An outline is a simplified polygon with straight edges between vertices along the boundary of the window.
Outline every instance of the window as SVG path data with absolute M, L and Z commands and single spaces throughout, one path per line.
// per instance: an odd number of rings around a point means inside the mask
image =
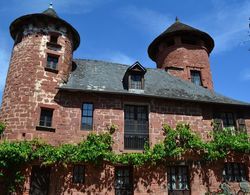
M 58 63 L 59 59 L 59 57 L 57 56 L 55 56 L 48 54 L 47 59 L 47 66 L 45 67 L 56 70 L 57 68 Z
M 213 119 L 214 126 L 214 130 L 220 130 L 223 128 L 228 128 L 234 131 L 233 133 L 246 133 L 246 127 L 245 120 L 243 115 L 239 113 L 236 115 L 235 113 L 229 112 L 224 112 L 220 113 L 215 113 L 214 116 L 214 121 Z
M 229 113 L 221 113 L 221 119 L 223 123 L 223 127 L 226 128 L 231 127 L 235 127 L 235 118 L 233 113 L 227 112 Z
M 51 127 L 52 125 L 52 119 L 53 113 L 53 109 L 43 108 L 41 110 L 40 117 L 40 121 L 39 125 L 45 127 Z
M 130 167 L 116 167 L 115 170 L 115 195 L 132 195 L 133 193 L 133 169 Z
M 84 183 L 85 173 L 85 166 L 79 165 L 75 165 L 73 169 L 73 183 L 79 183 L 83 184 Z
M 236 182 L 240 182 L 248 180 L 247 179 L 246 172 L 246 168 L 245 164 L 241 163 L 225 163 L 223 173 L 223 177 L 224 181 Z
M 143 88 L 142 77 L 143 79 L 142 75 L 138 74 L 131 74 L 130 77 L 130 89 L 143 89 Z
M 192 70 L 190 71 L 191 77 L 191 82 L 197 85 L 202 86 L 201 77 L 201 72 L 196 70 Z
M 87 130 L 92 130 L 93 126 L 93 104 L 91 103 L 83 103 L 82 108 L 82 129 Z
M 148 140 L 149 136 L 148 123 L 148 108 L 149 107 L 145 106 L 125 105 L 125 123 L 124 144 L 124 148 L 127 149 L 140 149 L 138 150 L 144 149 L 145 144 Z
M 58 41 L 58 37 L 60 36 L 56 35 L 51 35 L 50 38 L 50 42 L 56 44 L 57 44 Z
M 167 168 L 168 188 L 168 194 L 171 195 L 177 194 L 177 190 L 178 191 L 183 193 L 178 193 L 178 194 L 189 195 L 190 195 L 189 184 L 188 168 L 185 166 L 171 166 Z

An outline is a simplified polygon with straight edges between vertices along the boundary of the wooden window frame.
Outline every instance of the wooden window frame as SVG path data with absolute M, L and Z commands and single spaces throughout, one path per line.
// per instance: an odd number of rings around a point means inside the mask
M 203 86 L 202 79 L 202 74 L 200 70 L 196 70 L 192 69 L 190 71 L 190 78 L 192 83 L 198 86 Z M 198 73 L 199 77 L 199 84 L 197 84 L 195 79 L 193 79 L 197 77 L 197 75 L 193 75 L 195 72 L 195 74 Z
M 148 142 L 149 138 L 149 110 L 148 105 L 137 105 L 125 104 L 124 107 L 124 149 L 127 150 L 143 150 L 144 148 L 145 143 Z M 146 116 L 144 121 L 143 119 L 144 112 L 140 113 L 139 112 L 139 108 L 144 109 L 145 109 L 146 113 L 145 112 Z M 130 125 L 134 125 L 134 129 L 131 129 Z M 142 120 L 138 120 L 139 116 L 143 117 L 139 119 L 141 119 Z M 145 125 L 145 129 L 140 129 Z M 131 114 L 130 111 L 132 108 L 133 112 Z M 130 118 L 130 115 L 133 115 L 132 118 Z
M 82 103 L 81 114 L 81 130 L 89 130 L 87 131 L 93 130 L 93 126 L 94 110 L 94 104 L 91 102 L 84 102 Z M 87 119 L 91 118 L 92 120 L 91 127 L 89 128 L 84 127 L 83 123 L 83 119 L 85 118 Z M 92 105 L 92 111 L 90 115 L 89 115 L 88 111 L 89 111 L 87 108 L 87 113 L 85 116 L 84 111 L 84 106 L 85 104 L 90 105 Z
M 129 89 L 139 90 L 143 90 L 144 88 L 144 78 L 143 74 L 137 73 L 131 73 L 129 76 Z M 140 81 L 133 81 L 132 77 L 135 77 L 138 76 L 140 77 Z M 134 82 L 135 84 L 132 83 Z M 136 83 L 137 82 L 139 83 Z
M 53 123 L 53 115 L 54 109 L 48 108 L 43 108 L 45 107 L 41 108 L 40 114 L 39 125 L 41 127 L 50 127 L 48 128 L 52 127 Z M 49 112 L 47 111 L 51 112 L 51 114 L 50 112 L 51 116 L 46 116 L 45 114 L 44 118 L 45 116 L 44 122 L 41 121 L 43 116 L 42 116 L 44 111 L 45 113 L 46 111 Z M 47 125 L 48 121 L 48 117 L 50 117 L 50 125 Z
M 168 166 L 167 169 L 167 173 L 168 181 L 167 179 L 168 187 L 168 193 L 169 195 L 173 194 L 177 191 L 184 192 L 182 193 L 187 192 L 184 194 L 191 194 L 190 183 L 190 176 L 188 166 L 178 165 L 174 165 L 176 166 Z M 187 187 L 189 187 L 184 189 L 177 188 L 178 185 L 179 187 L 179 183 L 183 182 L 182 185 L 186 184 L 183 181 L 179 181 L 179 180 L 183 180 L 183 178 L 178 178 L 180 174 L 179 173 L 181 168 L 185 168 L 186 174 L 186 183 Z M 176 181 L 174 182 L 170 181 L 171 178 L 173 178 L 173 175 Z M 173 190 L 173 184 L 177 185 L 176 186 L 175 190 L 174 188 Z M 174 169 L 174 174 L 172 174 L 172 169 Z
M 115 195 L 122 194 L 133 195 L 133 182 L 134 184 L 133 175 L 133 167 L 129 166 L 116 166 L 115 169 L 115 181 L 114 185 L 115 191 Z M 123 183 L 127 178 L 129 182 L 129 186 L 128 187 L 120 186 L 115 182 L 120 179 L 121 179 Z M 118 171 L 121 170 L 122 172 L 122 176 L 118 176 Z M 126 173 L 123 171 L 128 170 L 129 175 L 127 176 L 123 173 Z M 125 191 L 126 193 L 118 193 L 122 191 L 123 192 Z
M 235 182 L 239 182 L 248 181 L 247 174 L 247 169 L 246 164 L 242 163 L 230 162 L 228 162 L 224 164 L 223 175 L 222 173 L 224 181 Z M 229 168 L 231 169 L 231 173 L 229 173 Z M 242 179 L 237 179 L 237 178 L 241 178 Z

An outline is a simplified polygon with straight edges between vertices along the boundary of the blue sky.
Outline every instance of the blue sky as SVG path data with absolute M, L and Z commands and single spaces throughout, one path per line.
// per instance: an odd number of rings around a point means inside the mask
M 74 58 L 98 59 L 128 64 L 138 61 L 146 67 L 155 67 L 155 63 L 149 59 L 147 52 L 147 48 L 151 41 L 174 22 L 176 16 L 179 16 L 180 21 L 209 33 L 215 39 L 215 48 L 210 57 L 211 67 L 215 91 L 232 98 L 245 101 L 250 102 L 250 46 L 248 25 L 250 14 L 250 0 L 208 0 L 204 1 L 196 0 L 177 0 L 173 1 L 159 0 L 155 1 L 151 0 L 73 0 L 54 0 L 53 5 L 59 16 L 73 25 L 78 31 L 81 37 L 81 43 L 79 48 L 74 54 Z M 26 14 L 41 12 L 48 8 L 49 0 L 9 0 L 0 2 L 0 19 L 1 17 L 0 29 L 0 103 L 2 95 L 10 57 L 13 41 L 10 37 L 9 32 L 9 24 L 16 18 Z

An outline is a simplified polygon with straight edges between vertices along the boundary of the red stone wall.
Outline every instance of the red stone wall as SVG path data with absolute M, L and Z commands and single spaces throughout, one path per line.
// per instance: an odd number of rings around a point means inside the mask
M 176 45 L 164 48 L 165 49 L 159 49 L 159 51 L 155 60 L 158 68 L 163 68 L 163 69 L 167 68 L 168 73 L 172 74 L 171 75 L 179 77 L 185 80 L 191 81 L 190 69 L 191 70 L 196 70 L 201 71 L 201 75 L 202 81 L 203 86 L 209 89 L 213 89 L 213 84 L 211 72 L 210 68 L 209 57 L 206 48 L 201 46 L 190 45 L 180 44 L 176 44 Z
M 248 177 L 250 177 L 250 157 L 248 156 L 243 157 L 241 156 L 233 155 L 227 159 L 209 163 L 195 160 L 183 161 L 173 161 L 170 159 L 163 163 L 154 165 L 136 166 L 132 167 L 133 183 L 133 187 L 134 195 L 145 195 L 149 194 L 154 195 L 168 195 L 167 184 L 167 166 L 187 166 L 189 172 L 190 190 L 192 195 L 203 195 L 207 192 L 219 192 L 219 186 L 222 182 L 222 171 L 224 167 L 224 162 L 240 162 L 245 163 L 248 168 Z M 67 167 L 59 165 L 51 167 L 50 183 L 49 190 L 49 195 L 82 195 L 86 194 L 97 195 L 108 195 L 115 194 L 115 176 L 114 174 L 115 166 L 110 164 L 101 164 L 97 165 L 89 164 L 85 164 L 85 173 L 84 178 L 85 180 L 84 184 L 75 184 L 72 182 L 73 166 L 69 164 Z M 26 175 L 26 179 L 23 192 L 17 194 L 28 195 L 30 188 L 31 165 L 25 171 Z M 238 182 L 229 182 L 230 187 L 237 192 L 241 189 Z
M 57 106 L 54 98 L 58 91 L 56 88 L 68 78 L 72 63 L 72 45 L 70 36 L 63 34 L 59 37 L 58 42 L 62 47 L 61 49 L 55 51 L 47 48 L 47 42 L 49 42 L 49 35 L 44 33 L 34 32 L 35 33 L 25 35 L 20 43 L 16 44 L 13 49 L 3 97 L 2 105 L 0 115 L 0 120 L 4 121 L 7 125 L 7 128 L 4 134 L 10 139 L 32 139 L 34 130 L 38 124 L 37 122 L 40 116 L 40 106 L 46 104 L 46 106 L 56 108 Z M 47 62 L 47 53 L 59 55 L 58 73 L 47 71 L 45 69 Z

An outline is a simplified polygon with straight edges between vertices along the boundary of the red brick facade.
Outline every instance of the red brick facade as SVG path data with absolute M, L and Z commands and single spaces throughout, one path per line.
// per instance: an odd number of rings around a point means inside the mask
M 200 71 L 201 75 L 202 85 L 209 89 L 213 89 L 212 75 L 211 74 L 209 59 L 209 55 L 206 47 L 202 45 L 202 43 L 195 45 L 190 45 L 181 43 L 180 37 L 175 37 L 175 45 L 167 47 L 163 42 L 159 47 L 159 51 L 156 56 L 155 60 L 158 68 L 162 68 L 167 70 L 171 75 L 179 77 L 185 80 L 191 81 L 191 77 L 190 72 L 192 70 Z
M 5 139 L 12 140 L 31 140 L 35 138 L 40 138 L 51 144 L 56 145 L 63 143 L 78 143 L 91 132 L 100 132 L 107 131 L 107 127 L 114 124 L 118 127 L 113 136 L 113 150 L 118 153 L 132 152 L 124 149 L 124 105 L 144 105 L 148 107 L 149 129 L 149 141 L 150 147 L 164 139 L 162 124 L 168 124 L 174 128 L 178 122 L 189 123 L 192 129 L 198 133 L 205 140 L 209 139 L 212 128 L 213 113 L 218 110 L 228 110 L 235 113 L 244 112 L 248 133 L 250 133 L 250 117 L 249 112 L 242 111 L 239 106 L 215 105 L 195 102 L 135 96 L 113 95 L 101 93 L 67 92 L 58 90 L 59 86 L 68 79 L 72 66 L 73 43 L 71 35 L 62 30 L 59 31 L 60 35 L 58 41 L 61 48 L 56 50 L 46 47 L 49 41 L 50 31 L 57 31 L 53 29 L 42 29 L 48 32 L 43 33 L 35 30 L 23 36 L 22 41 L 14 46 L 4 92 L 0 116 L 0 121 L 4 121 L 7 125 L 5 133 Z M 222 180 L 223 161 L 210 164 L 195 159 L 186 161 L 184 156 L 177 161 L 170 159 L 168 165 L 162 164 L 153 166 L 133 167 L 133 190 L 135 195 L 152 194 L 167 195 L 167 166 L 174 165 L 187 166 L 189 171 L 190 189 L 192 195 L 201 195 L 209 191 L 216 191 Z M 64 167 L 52 167 L 50 178 L 49 194 L 53 195 L 62 194 L 68 195 L 89 194 L 115 194 L 115 178 L 114 174 L 116 165 L 105 164 L 97 166 L 85 164 L 85 184 L 72 184 L 72 166 Z M 169 70 L 169 73 L 190 81 L 190 69 L 201 70 L 203 86 L 213 89 L 208 54 L 205 48 L 197 46 L 177 45 L 161 50 L 156 59 L 158 68 L 175 67 L 183 68 L 178 70 Z M 83 102 L 90 102 L 94 104 L 93 121 L 93 131 L 88 131 L 81 129 L 82 106 Z M 53 114 L 52 127 L 56 130 L 52 132 L 38 130 L 41 108 L 53 108 Z M 59 55 L 58 71 L 45 69 L 47 61 L 47 54 Z M 232 157 L 228 161 L 245 163 L 248 168 L 247 174 L 250 179 L 250 161 L 249 156 L 243 157 L 237 154 Z M 23 194 L 29 194 L 30 186 L 31 164 L 26 170 L 26 180 Z M 239 190 L 239 184 L 234 182 L 235 189 Z

